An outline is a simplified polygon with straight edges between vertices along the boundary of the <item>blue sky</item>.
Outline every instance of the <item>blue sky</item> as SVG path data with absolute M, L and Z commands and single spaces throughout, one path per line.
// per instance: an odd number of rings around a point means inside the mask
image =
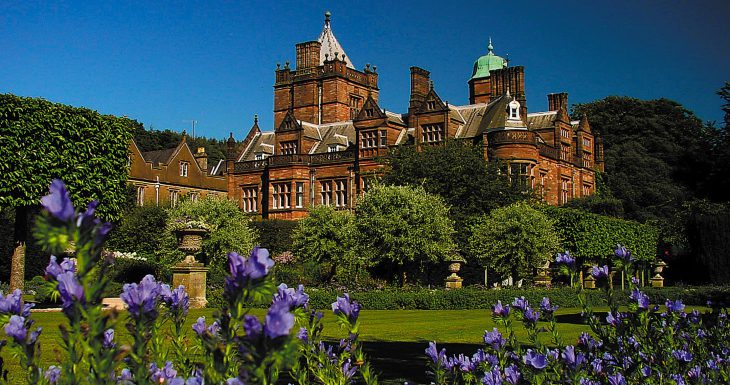
M 714 93 L 730 78 L 730 1 L 603 1 L 534 1 L 414 1 L 322 2 L 308 1 L 156 2 L 23 1 L 0 0 L 0 91 L 91 108 L 107 114 L 126 115 L 156 129 L 190 130 L 190 118 L 198 121 L 196 134 L 223 139 L 231 130 L 239 140 L 248 132 L 255 114 L 259 114 L 261 129 L 272 130 L 274 70 L 277 62 L 295 61 L 295 43 L 316 39 L 322 28 L 324 11 L 332 11 L 332 29 L 358 70 L 368 63 L 378 66 L 381 107 L 401 113 L 407 110 L 409 90 L 409 67 L 415 65 L 431 71 L 437 93 L 452 104 L 468 104 L 467 82 L 475 59 L 486 52 L 487 40 L 491 35 L 497 55 L 509 54 L 512 65 L 525 65 L 527 101 L 530 112 L 546 110 L 546 93 L 567 91 L 570 104 L 590 101 L 610 95 L 625 95 L 645 99 L 664 97 L 678 101 L 704 119 L 721 121 L 720 100 Z

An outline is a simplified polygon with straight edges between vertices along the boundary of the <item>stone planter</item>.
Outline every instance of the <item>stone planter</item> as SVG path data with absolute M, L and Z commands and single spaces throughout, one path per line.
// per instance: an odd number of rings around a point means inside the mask
M 461 288 L 462 286 L 463 279 L 456 274 L 460 271 L 461 261 L 452 261 L 449 265 L 449 272 L 452 272 L 446 279 L 446 289 L 454 289 Z
M 183 284 L 188 294 L 191 308 L 203 308 L 207 305 L 206 292 L 206 286 L 207 272 L 209 269 L 195 259 L 195 254 L 199 253 L 202 247 L 202 241 L 207 232 L 205 229 L 183 229 L 176 231 L 178 239 L 178 249 L 187 254 L 184 260 L 176 264 L 172 267 L 173 277 L 173 289 Z

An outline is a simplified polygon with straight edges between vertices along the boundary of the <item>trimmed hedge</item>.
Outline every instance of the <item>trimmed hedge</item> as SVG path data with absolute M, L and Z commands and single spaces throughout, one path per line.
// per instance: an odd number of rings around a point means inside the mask
M 258 221 L 254 220 L 249 224 L 258 231 L 261 246 L 269 250 L 272 256 L 277 255 L 283 252 L 292 250 L 292 234 L 299 221 L 290 220 L 268 219 Z
M 613 255 L 617 242 L 628 248 L 637 259 L 644 261 L 654 260 L 657 252 L 657 244 L 659 237 L 659 232 L 656 227 L 632 221 L 595 214 L 579 210 L 545 205 L 536 207 L 555 221 L 555 227 L 562 239 L 561 245 L 563 249 L 568 250 L 574 255 L 593 261 L 603 261 Z
M 564 308 L 581 308 L 575 289 L 564 287 L 550 289 L 539 288 L 487 290 L 475 288 L 466 288 L 455 290 L 436 289 L 390 290 L 359 292 L 350 292 L 350 297 L 358 301 L 365 310 L 453 310 L 488 309 L 500 299 L 503 303 L 511 303 L 514 298 L 523 296 L 537 307 L 544 296 L 550 298 L 552 303 Z M 681 299 L 685 304 L 693 306 L 706 306 L 708 301 L 723 305 L 730 305 L 730 286 L 697 286 L 693 287 L 642 288 L 642 291 L 648 295 L 652 304 L 664 305 L 666 299 Z M 310 307 L 314 309 L 330 309 L 337 296 L 342 296 L 343 292 L 333 289 L 304 288 L 310 296 Z M 587 298 L 591 306 L 607 306 L 605 294 L 602 290 L 587 290 Z M 209 290 L 209 306 L 222 304 L 222 290 Z M 622 292 L 618 289 L 619 303 L 626 306 L 630 301 L 629 290 Z

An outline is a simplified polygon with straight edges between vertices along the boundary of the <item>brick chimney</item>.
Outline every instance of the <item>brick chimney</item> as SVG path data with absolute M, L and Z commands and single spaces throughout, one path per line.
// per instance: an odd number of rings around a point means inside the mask
M 567 111 L 568 103 L 568 95 L 565 91 L 560 93 L 552 93 L 547 95 L 548 101 L 548 111 L 557 111 L 564 107 L 565 107 Z
M 317 41 L 310 41 L 296 44 L 296 70 L 299 71 L 305 69 L 314 68 L 319 66 L 321 46 L 321 43 Z
M 424 69 L 417 67 L 410 67 L 411 77 L 411 89 L 410 96 L 409 111 L 418 107 L 419 107 L 425 98 L 429 91 L 430 83 L 430 72 Z
M 208 156 L 205 151 L 205 147 L 198 147 L 196 153 L 194 157 L 196 161 L 202 170 L 206 171 L 208 167 L 207 162 Z

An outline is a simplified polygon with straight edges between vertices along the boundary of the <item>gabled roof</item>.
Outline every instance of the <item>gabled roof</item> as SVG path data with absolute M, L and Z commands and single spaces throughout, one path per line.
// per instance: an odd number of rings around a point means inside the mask
M 527 123 L 528 129 L 532 130 L 536 130 L 554 127 L 554 122 L 557 115 L 557 111 L 546 111 L 548 112 L 529 113 L 527 116 Z
M 331 12 L 325 12 L 325 20 L 323 29 L 317 41 L 322 44 L 321 45 L 319 65 L 323 65 L 326 57 L 330 60 L 332 60 L 337 56 L 341 61 L 343 56 L 347 67 L 355 69 L 355 68 L 348 55 L 346 55 L 344 50 L 334 35 L 331 28 L 330 20 Z
M 141 153 L 146 162 L 152 162 L 153 166 L 157 167 L 161 164 L 169 164 L 172 158 L 177 151 L 177 147 L 173 148 L 144 152 Z
M 373 96 L 369 95 L 359 112 L 355 120 L 365 120 L 370 119 L 385 118 L 386 114 L 382 111 L 376 101 L 371 97 Z M 368 116 L 368 111 L 372 111 L 372 115 Z
M 446 111 L 447 108 L 445 104 L 442 100 L 438 95 L 433 87 L 431 87 L 428 93 L 423 100 L 417 112 Z
M 449 106 L 451 118 L 455 118 L 463 122 L 458 128 L 455 136 L 458 138 L 467 138 L 474 137 L 478 135 L 479 124 L 489 104 L 482 103 L 463 106 Z

